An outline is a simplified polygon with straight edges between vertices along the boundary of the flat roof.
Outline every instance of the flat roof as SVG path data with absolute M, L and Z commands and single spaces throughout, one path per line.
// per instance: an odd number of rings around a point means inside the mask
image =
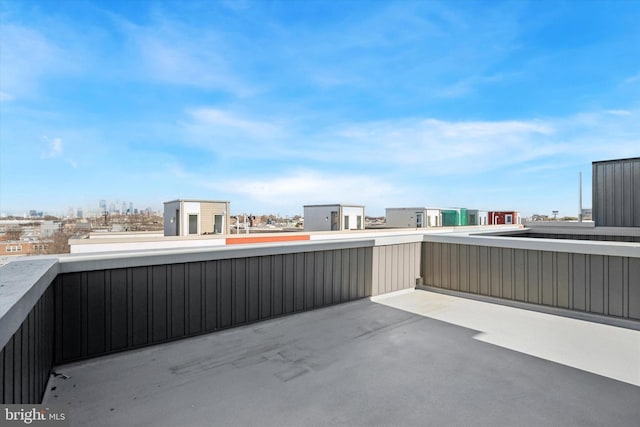
M 302 206 L 305 207 L 330 207 L 334 206 L 347 207 L 357 207 L 362 208 L 366 207 L 364 205 L 350 204 L 338 203 L 334 203 L 336 204 L 322 204 L 306 205 Z
M 170 201 L 164 202 L 164 204 L 179 202 L 188 202 L 207 203 L 230 203 L 229 201 L 215 200 L 210 200 L 190 199 L 177 199 Z
M 422 291 L 411 290 L 324 308 L 174 342 L 56 367 L 56 372 L 70 377 L 52 377 L 43 404 L 67 404 L 72 424 L 99 426 L 128 425 L 174 426 L 179 425 L 476 425 L 480 426 L 513 425 L 530 426 L 581 425 L 634 426 L 640 416 L 637 348 L 640 332 Z
M 592 164 L 601 163 L 613 162 L 630 161 L 640 161 L 640 157 L 633 157 L 629 158 L 613 159 L 607 160 L 593 161 Z
M 441 210 L 441 208 L 429 207 L 389 207 L 391 208 L 386 208 L 384 209 L 391 210 Z

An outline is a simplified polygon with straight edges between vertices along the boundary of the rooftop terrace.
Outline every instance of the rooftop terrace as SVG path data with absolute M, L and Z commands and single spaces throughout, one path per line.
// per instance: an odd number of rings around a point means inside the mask
M 334 306 L 203 336 L 58 367 L 70 379 L 54 378 L 44 402 L 69 404 L 74 423 L 95 426 L 130 425 L 174 426 L 179 425 L 411 425 L 630 426 L 640 418 L 640 358 L 640 332 L 636 331 L 501 306 L 423 291 L 412 290 Z
M 640 255 L 638 243 L 539 239 L 478 235 L 468 232 L 434 234 L 405 230 L 355 235 L 345 239 L 182 249 L 83 254 L 52 258 L 35 257 L 11 263 L 0 270 L 0 373 L 2 403 L 37 402 L 69 404 L 72 425 L 530 425 L 632 425 L 640 416 Z M 52 369 L 70 378 L 50 376 Z

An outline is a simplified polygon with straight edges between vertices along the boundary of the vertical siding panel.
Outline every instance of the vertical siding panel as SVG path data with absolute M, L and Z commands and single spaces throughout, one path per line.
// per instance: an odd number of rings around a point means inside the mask
M 621 200 L 619 200 L 620 205 L 619 209 L 621 209 L 623 217 L 622 220 L 622 224 L 627 227 L 633 226 L 633 182 L 632 169 L 633 163 L 630 161 L 626 161 L 621 164 L 622 171 L 622 195 Z
M 455 244 L 450 244 L 449 247 L 449 278 L 450 282 L 449 287 L 454 290 L 460 290 L 460 265 L 459 256 L 458 252 L 461 245 Z
M 30 355 L 31 351 L 30 346 L 29 322 L 30 314 L 24 321 L 21 328 L 22 344 L 22 371 L 21 369 L 22 382 L 21 388 L 22 394 L 22 402 L 29 402 L 29 391 L 30 386 L 29 382 L 30 370 Z
M 443 277 L 442 266 L 443 265 L 442 258 L 442 248 L 443 244 L 439 243 L 433 243 L 433 262 L 432 266 L 433 270 L 433 286 L 438 287 L 443 287 L 443 282 L 442 275 Z
M 632 225 L 634 227 L 640 227 L 640 162 L 634 161 L 632 164 L 632 192 L 633 196 L 632 207 L 634 214 Z M 640 283 L 639 281 L 635 283 Z
M 587 282 L 586 263 L 587 255 L 583 254 L 576 254 L 578 253 L 572 255 L 573 260 L 572 275 L 573 280 L 571 285 L 573 290 L 572 309 L 586 311 L 587 309 Z
M 489 260 L 489 248 L 482 246 L 478 248 L 479 258 L 479 276 L 480 294 L 485 295 L 490 295 L 489 278 L 490 267 Z
M 4 384 L 4 394 L 3 403 L 7 404 L 11 404 L 16 402 L 14 398 L 14 373 L 15 341 L 15 335 L 8 341 L 3 350 L 4 356 L 3 378 Z
M 78 358 L 82 356 L 82 344 L 83 340 L 82 325 L 82 307 L 81 273 L 71 273 L 65 275 L 62 280 L 62 288 L 61 299 L 62 311 L 61 315 L 62 341 L 62 356 L 64 360 L 69 360 Z
M 385 260 L 384 258 L 385 265 L 384 270 L 385 274 L 384 276 L 383 293 L 387 293 L 393 290 L 393 246 L 384 246 L 385 254 Z
M 451 244 L 444 243 L 440 245 L 440 286 L 445 289 L 451 289 L 450 276 L 450 256 L 449 258 L 450 248 Z
M 342 252 L 340 249 L 332 251 L 333 261 L 333 303 L 339 303 L 342 299 L 341 295 L 342 287 Z
M 92 355 L 106 352 L 106 337 L 105 275 L 105 271 L 92 271 L 87 273 L 88 284 L 87 289 L 87 354 Z
M 5 384 L 4 375 L 5 353 L 5 348 L 3 348 L 0 351 L 0 402 L 5 403 Z
M 131 303 L 132 309 L 132 332 L 133 330 L 132 343 L 135 346 L 149 343 L 147 334 L 148 328 L 148 288 L 147 267 L 137 267 L 132 269 L 132 299 Z
M 542 271 L 542 278 L 541 282 L 542 286 L 542 304 L 551 306 L 554 305 L 554 278 L 555 274 L 553 263 L 553 253 L 548 251 L 541 251 Z
M 590 255 L 590 311 L 595 313 L 604 314 L 604 292 L 605 286 L 604 263 L 604 257 L 599 255 Z
M 388 249 L 390 257 L 388 265 L 387 265 L 390 269 L 388 288 L 388 291 L 395 291 L 399 288 L 398 277 L 398 249 L 397 245 L 389 245 Z
M 304 296 L 305 296 L 303 309 L 306 310 L 310 309 L 314 307 L 315 291 L 314 287 L 315 277 L 315 273 L 314 252 L 305 252 L 304 255 L 304 262 L 303 266 L 304 278 Z
M 527 297 L 526 302 L 535 303 L 540 303 L 539 294 L 539 261 L 538 263 L 539 255 L 539 251 L 525 251 L 526 255 L 527 271 Z
M 459 287 L 460 291 L 469 292 L 469 245 L 459 245 L 459 260 L 458 258 L 459 266 L 459 270 L 458 279 L 460 283 Z
M 478 252 L 478 246 L 470 245 L 469 248 L 469 289 L 471 293 L 479 293 L 480 288 L 479 281 L 479 277 Z
M 365 255 L 364 253 L 365 259 L 365 274 L 364 278 L 365 282 L 365 296 L 372 296 L 372 285 L 373 263 L 372 265 L 373 259 L 373 247 L 369 247 L 364 249 Z
M 628 277 L 628 298 L 627 302 L 628 308 L 628 317 L 633 319 L 640 320 L 640 258 L 629 258 Z
M 284 260 L 284 255 L 276 255 L 272 256 L 273 300 L 273 315 L 283 315 L 284 297 L 284 280 L 283 276 Z
M 501 277 L 502 289 L 502 297 L 506 299 L 514 299 L 513 288 L 514 288 L 513 273 L 513 249 L 509 248 L 501 248 L 500 251 L 502 271 Z
M 358 292 L 357 288 L 358 284 L 358 268 L 357 261 L 358 259 L 357 248 L 348 248 L 349 254 L 349 263 L 348 267 L 349 271 L 349 295 L 348 299 L 353 300 L 357 298 Z
M 284 313 L 292 313 L 295 307 L 294 300 L 295 283 L 294 282 L 294 268 L 295 258 L 294 254 L 285 254 L 284 257 L 284 268 L 283 272 L 284 278 Z
M 398 246 L 400 246 L 402 259 L 401 264 L 401 276 L 400 289 L 404 289 L 408 288 L 409 284 L 410 270 L 410 261 L 409 244 L 402 244 Z
M 185 264 L 175 264 L 171 266 L 171 289 L 170 287 L 171 297 L 170 338 L 175 338 L 180 337 L 185 335 Z
M 152 277 L 152 297 L 151 301 L 152 321 L 152 341 L 159 342 L 168 339 L 168 321 L 169 317 L 167 291 L 167 268 L 164 264 L 159 266 L 153 266 L 151 271 Z
M 200 262 L 188 263 L 188 279 L 187 283 L 188 305 L 188 334 L 194 334 L 202 332 L 202 267 Z
M 247 258 L 246 261 L 248 265 L 248 270 L 247 303 L 248 301 L 247 310 L 247 320 L 251 322 L 259 319 L 260 317 L 260 269 L 260 258 Z M 226 304 L 231 304 L 230 297 L 227 303 L 227 298 L 223 296 L 223 306 Z M 229 295 L 231 295 L 232 290 L 229 288 Z
M 623 298 L 624 288 L 623 283 L 624 279 L 623 270 L 623 258 L 615 256 L 608 256 L 608 309 L 606 314 L 616 316 L 623 316 L 623 308 L 624 302 Z
M 23 356 L 22 347 L 22 325 L 16 332 L 13 337 L 14 345 L 13 374 L 13 398 L 15 403 L 19 403 L 22 402 L 22 388 L 21 390 L 22 382 L 22 360 Z
M 294 268 L 295 276 L 294 274 L 295 296 L 295 310 L 300 311 L 304 309 L 305 305 L 305 253 L 295 253 L 294 256 L 295 263 L 294 264 Z
M 209 261 L 205 263 L 205 281 L 204 285 L 205 289 L 205 327 L 206 331 L 213 331 L 218 328 L 217 319 L 218 315 L 217 304 L 218 296 L 217 292 L 218 286 L 217 280 L 218 276 L 218 265 L 219 261 Z
M 623 167 L 622 163 L 612 163 L 613 171 L 613 182 L 614 202 L 615 206 L 612 206 L 615 216 L 615 226 L 624 226 L 624 218 L 625 202 L 623 198 Z
M 230 327 L 233 323 L 233 284 L 234 275 L 233 268 L 233 260 L 226 259 L 218 261 L 217 270 L 218 275 L 217 308 L 219 315 L 218 327 L 222 328 Z M 247 303 L 252 298 L 247 294 Z M 251 281 L 250 279 L 247 288 L 251 288 Z
M 519 301 L 527 301 L 527 265 L 526 252 L 521 249 L 513 249 L 513 255 L 514 263 L 513 261 L 514 272 L 513 276 L 515 289 L 514 294 L 515 299 Z
M 502 280 L 501 257 L 501 248 L 493 247 L 488 249 L 489 261 L 489 274 L 490 282 L 489 287 L 491 296 L 500 297 L 502 296 Z
M 314 254 L 314 300 L 315 302 L 314 307 L 320 307 L 324 305 L 324 276 L 325 272 L 324 259 L 324 255 L 323 251 L 315 251 Z
M 333 251 L 323 251 L 324 255 L 324 272 L 323 276 L 324 280 L 323 286 L 324 292 L 324 304 L 329 305 L 334 304 L 333 297 L 333 268 L 334 270 L 333 261 Z
M 340 249 L 341 265 L 341 302 L 348 301 L 349 297 L 349 249 Z
M 358 268 L 357 277 L 357 293 L 356 298 L 363 298 L 366 294 L 366 279 L 365 277 L 366 265 L 365 248 L 359 248 L 356 250 L 357 254 L 357 270 Z
M 264 256 L 259 258 L 259 268 L 260 274 L 259 278 L 260 290 L 260 318 L 267 318 L 272 316 L 272 294 L 271 271 L 271 256 Z
M 247 322 L 247 290 L 248 286 L 247 277 L 247 265 L 248 263 L 246 258 L 237 258 L 239 259 L 228 260 L 226 265 L 229 266 L 231 278 L 230 280 L 232 289 L 230 290 L 231 294 L 232 313 L 231 318 L 231 324 L 242 324 Z
M 372 273 L 372 288 L 371 292 L 373 296 L 380 294 L 379 287 L 379 277 L 381 269 L 380 254 L 382 250 L 383 250 L 381 246 L 373 247 L 372 258 L 372 264 L 373 268 Z
M 556 305 L 565 308 L 570 308 L 570 272 L 571 268 L 570 263 L 570 254 L 566 253 L 556 253 L 557 267 L 557 273 L 556 277 L 557 281 L 556 289 L 557 289 Z

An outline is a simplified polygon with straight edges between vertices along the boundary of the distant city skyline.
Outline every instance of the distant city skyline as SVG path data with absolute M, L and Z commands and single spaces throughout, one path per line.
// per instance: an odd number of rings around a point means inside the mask
M 61 214 L 82 208 L 85 213 L 97 207 L 100 200 L 133 202 L 136 208 L 162 210 L 163 202 L 180 198 L 230 200 L 232 212 L 290 215 L 301 214 L 305 204 L 352 203 L 365 205 L 368 216 L 383 216 L 387 207 L 417 206 L 517 210 L 524 216 L 539 215 L 578 216 L 578 172 L 583 173 L 583 208 L 591 207 L 591 161 L 640 156 L 640 1 L 426 2 L 411 1 L 273 2 L 252 1 L 154 2 L 64 1 L 1 2 L 0 12 L 0 213 L 20 215 L 33 209 Z

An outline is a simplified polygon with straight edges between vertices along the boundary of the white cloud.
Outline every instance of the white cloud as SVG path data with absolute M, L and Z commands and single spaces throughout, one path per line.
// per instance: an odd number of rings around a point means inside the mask
M 563 144 L 550 143 L 556 130 L 551 124 L 537 121 L 467 122 L 452 122 L 433 119 L 407 119 L 409 120 L 362 123 L 344 126 L 326 134 L 322 138 L 326 144 L 315 143 L 314 151 L 310 156 L 318 159 L 335 160 L 336 153 L 354 163 L 377 163 L 384 167 L 409 167 L 423 170 L 431 174 L 453 174 L 468 173 L 497 168 L 502 166 L 556 153 L 564 149 Z
M 184 125 L 190 140 L 231 161 L 237 158 L 270 160 L 275 159 L 285 165 L 317 168 L 342 166 L 346 169 L 367 171 L 374 170 L 391 172 L 400 169 L 410 169 L 430 175 L 464 175 L 510 167 L 542 161 L 548 162 L 553 158 L 577 158 L 591 160 L 624 154 L 633 156 L 633 145 L 639 146 L 640 125 L 634 122 L 635 114 L 632 110 L 613 110 L 591 113 L 583 113 L 561 118 L 495 121 L 449 121 L 430 118 L 416 118 L 371 122 L 346 123 L 341 125 L 304 130 L 300 123 L 294 122 L 298 128 L 276 120 L 269 121 L 246 117 L 217 109 L 200 108 L 189 112 L 191 121 Z M 249 151 L 241 147 L 253 147 Z
M 37 92 L 41 78 L 60 73 L 67 73 L 76 70 L 78 62 L 69 60 L 67 52 L 52 42 L 44 33 L 8 22 L 2 22 L 2 37 L 0 37 L 0 66 L 2 78 L 0 79 L 1 91 L 0 100 L 5 101 L 26 96 L 30 96 Z
M 224 128 L 260 138 L 269 137 L 273 137 L 281 132 L 280 127 L 272 123 L 247 119 L 235 114 L 223 110 L 208 108 L 201 108 L 188 111 L 190 115 L 194 120 L 194 123 L 202 127 L 206 127 L 218 129 Z
M 47 143 L 47 151 L 44 157 L 53 158 L 60 157 L 63 152 L 63 142 L 61 138 L 56 138 L 50 139 L 47 137 L 42 137 Z
M 637 74 L 632 76 L 631 76 L 622 81 L 626 84 L 631 84 L 640 81 L 640 73 Z
M 228 58 L 234 52 L 226 44 L 221 36 L 211 29 L 196 29 L 184 24 L 164 18 L 156 14 L 156 20 L 149 26 L 139 26 L 120 18 L 116 18 L 124 35 L 128 39 L 127 56 L 139 58 L 134 73 L 145 78 L 171 84 L 223 90 L 242 97 L 252 94 L 256 91 L 247 83 L 239 79 Z
M 395 199 L 399 192 L 389 181 L 378 175 L 339 173 L 332 173 L 327 171 L 307 170 L 298 170 L 281 174 L 277 177 L 259 178 L 253 177 L 237 180 L 219 182 L 215 181 L 207 183 L 208 187 L 221 191 L 231 192 L 242 197 L 247 197 L 251 200 L 269 208 L 297 211 L 305 204 L 322 203 L 356 203 L 370 206 L 379 205 L 381 200 L 389 201 Z
M 0 102 L 5 102 L 10 101 L 14 99 L 14 97 L 9 94 L 2 92 L 0 92 Z
M 628 116 L 632 114 L 631 111 L 625 110 L 606 110 L 605 112 L 608 114 L 613 115 L 624 116 Z

